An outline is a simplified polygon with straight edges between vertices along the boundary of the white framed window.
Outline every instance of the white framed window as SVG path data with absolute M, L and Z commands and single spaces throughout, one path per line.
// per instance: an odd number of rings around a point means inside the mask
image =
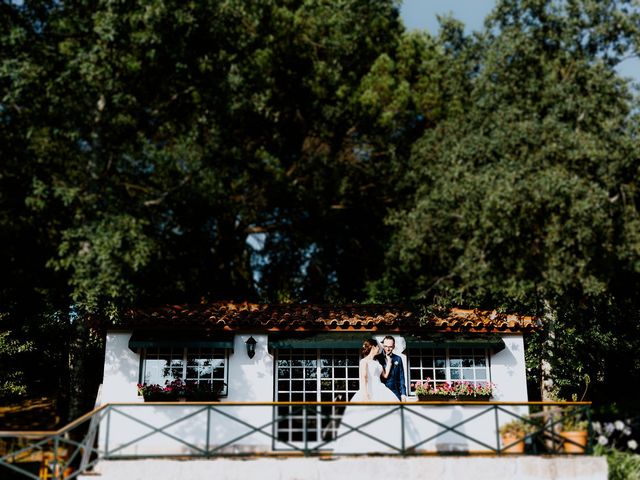
M 276 377 L 274 397 L 276 401 L 288 402 L 307 401 L 349 401 L 359 388 L 359 352 L 355 349 L 337 349 L 278 349 L 276 353 Z M 309 444 L 331 441 L 335 436 L 344 407 L 326 406 L 305 409 L 295 406 L 277 406 L 275 413 L 279 418 L 275 425 L 275 436 L 279 442 L 297 443 L 305 441 Z
M 140 383 L 164 385 L 168 381 L 179 379 L 201 385 L 207 385 L 220 392 L 222 396 L 227 396 L 228 372 L 228 350 L 219 348 L 155 347 L 150 347 L 142 349 L 141 360 Z
M 448 382 L 465 381 L 473 384 L 484 383 L 490 381 L 490 362 L 489 349 L 485 348 L 413 348 L 407 352 L 409 368 L 409 381 L 410 395 L 415 395 L 415 389 L 414 385 L 416 381 L 425 382 L 428 378 L 434 386 Z

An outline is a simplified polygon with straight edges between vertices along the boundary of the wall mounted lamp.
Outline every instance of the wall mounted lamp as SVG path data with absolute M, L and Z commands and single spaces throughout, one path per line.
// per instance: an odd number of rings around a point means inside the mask
M 252 336 L 246 341 L 247 353 L 248 357 L 251 359 L 254 357 L 255 353 L 255 349 L 257 342 Z

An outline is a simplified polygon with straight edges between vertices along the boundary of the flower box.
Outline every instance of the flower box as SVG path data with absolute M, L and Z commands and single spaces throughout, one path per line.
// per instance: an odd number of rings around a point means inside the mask
M 488 400 L 493 396 L 494 384 L 488 382 L 480 383 L 465 382 L 459 381 L 453 383 L 445 382 L 435 383 L 428 378 L 423 382 L 419 381 L 412 385 L 417 396 L 420 401 L 484 401 Z
M 489 401 L 492 397 L 493 396 L 489 394 L 486 394 L 482 395 L 459 395 L 455 397 L 459 401 Z
M 188 401 L 197 402 L 201 402 L 218 401 L 220 397 L 220 389 L 213 390 L 211 385 L 200 385 L 193 382 L 185 382 L 178 379 L 171 382 L 167 381 L 164 386 L 157 384 L 138 384 L 138 394 L 143 396 L 145 402 L 184 402 Z
M 443 402 L 450 401 L 448 402 L 454 401 L 457 399 L 453 396 L 442 394 L 417 394 L 418 400 L 421 401 L 434 401 Z
M 178 401 L 177 395 L 172 395 L 165 393 L 142 393 L 145 402 L 174 402 Z
M 487 401 L 491 399 L 491 395 L 456 395 L 434 394 L 418 394 L 417 396 L 419 401 L 446 401 L 450 402 L 457 401 Z

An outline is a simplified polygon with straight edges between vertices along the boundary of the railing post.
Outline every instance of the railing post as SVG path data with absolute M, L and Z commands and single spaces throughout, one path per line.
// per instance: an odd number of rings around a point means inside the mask
M 58 453 L 59 437 L 57 434 L 54 438 L 53 460 L 51 464 L 52 466 L 52 480 L 60 480 L 62 476 L 59 476 L 60 471 L 58 459 Z
M 587 439 L 586 454 L 592 454 L 593 448 L 593 443 L 592 439 L 593 433 L 592 427 L 591 412 L 591 405 L 585 406 L 587 419 Z
M 502 453 L 501 442 L 499 428 L 499 417 L 498 415 L 499 413 L 497 405 L 492 405 L 492 407 L 494 411 L 495 427 L 496 437 L 496 453 L 499 455 L 503 454 Z
M 108 406 L 107 417 L 107 421 L 105 439 L 105 449 L 104 458 L 107 459 L 109 458 L 109 443 L 110 431 L 111 409 L 112 409 L 111 405 Z
M 405 427 L 404 408 L 404 404 L 400 403 L 401 431 L 401 453 L 403 456 L 406 454 L 405 437 Z
M 303 452 L 304 456 L 308 456 L 309 454 L 308 443 L 308 409 L 307 411 L 308 406 L 304 404 L 303 409 L 303 433 L 304 443 Z
M 209 456 L 210 438 L 210 429 L 211 409 L 211 405 L 207 405 L 207 423 L 206 430 L 205 449 L 206 455 Z

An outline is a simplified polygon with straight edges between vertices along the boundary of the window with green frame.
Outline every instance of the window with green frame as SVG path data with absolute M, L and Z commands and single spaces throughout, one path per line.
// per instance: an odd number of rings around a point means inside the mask
M 430 381 L 434 387 L 440 384 L 464 381 L 474 384 L 483 383 L 490 381 L 490 357 L 488 348 L 427 348 L 417 347 L 406 351 L 409 367 L 409 381 L 410 395 L 414 395 L 415 383 Z
M 227 396 L 228 372 L 228 350 L 219 348 L 177 347 L 148 347 L 141 350 L 140 383 L 163 385 L 167 382 L 179 379 L 201 385 L 210 385 L 223 396 Z

